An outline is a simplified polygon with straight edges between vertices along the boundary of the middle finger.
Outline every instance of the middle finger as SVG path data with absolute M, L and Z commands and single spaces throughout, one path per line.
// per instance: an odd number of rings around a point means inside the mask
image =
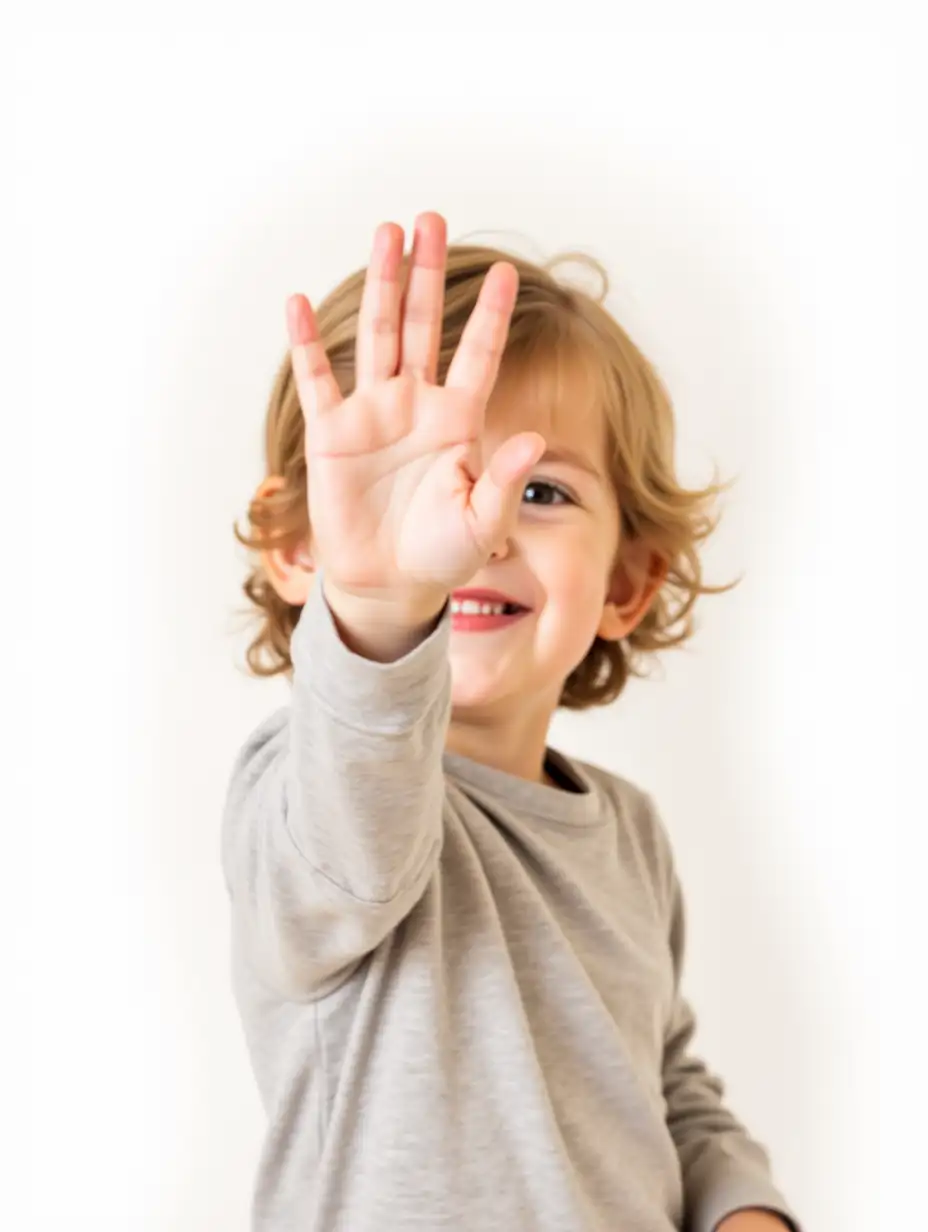
M 446 221 L 440 214 L 430 212 L 419 216 L 416 221 L 407 287 L 402 309 L 402 332 L 400 369 L 434 383 L 436 377 L 443 319 L 445 272 L 447 256 Z

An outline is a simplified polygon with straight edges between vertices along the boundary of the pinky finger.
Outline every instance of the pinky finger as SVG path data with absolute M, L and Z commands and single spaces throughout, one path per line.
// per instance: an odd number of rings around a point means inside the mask
M 291 360 L 299 398 L 305 419 L 323 414 L 343 401 L 341 391 L 335 379 L 327 353 L 321 340 L 315 313 L 304 295 L 293 295 L 287 302 L 287 320 L 291 349 Z

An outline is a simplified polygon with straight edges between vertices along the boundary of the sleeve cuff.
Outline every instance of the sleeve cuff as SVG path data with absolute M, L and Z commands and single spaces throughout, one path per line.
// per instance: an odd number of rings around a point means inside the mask
M 348 724 L 367 730 L 402 731 L 415 724 L 426 710 L 438 702 L 450 685 L 450 663 L 448 657 L 451 627 L 450 602 L 446 603 L 435 628 L 422 642 L 403 657 L 391 663 L 378 663 L 356 654 L 342 642 L 323 591 L 322 574 L 317 573 L 291 639 L 291 657 L 294 668 L 293 686 L 295 690 L 311 689 L 332 715 Z
M 716 1159 L 702 1160 L 702 1167 L 696 1166 L 696 1175 L 688 1177 L 687 1192 L 687 1232 L 715 1232 L 722 1220 L 740 1210 L 749 1209 L 761 1209 L 777 1216 L 794 1232 L 802 1232 L 801 1226 L 782 1195 L 764 1173 L 730 1159 Z

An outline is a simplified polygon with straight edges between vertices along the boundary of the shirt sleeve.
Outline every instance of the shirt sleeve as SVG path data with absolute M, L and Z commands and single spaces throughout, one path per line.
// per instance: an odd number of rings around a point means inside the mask
M 667 1124 L 677 1149 L 683 1175 L 687 1232 L 713 1232 L 724 1218 L 742 1209 L 760 1208 L 779 1216 L 793 1232 L 801 1232 L 799 1223 L 772 1180 L 768 1151 L 749 1135 L 724 1102 L 724 1084 L 689 1048 L 696 1029 L 695 1014 L 680 989 L 685 943 L 685 913 L 681 887 L 676 875 L 672 873 L 670 942 L 675 974 L 675 994 L 665 1036 L 663 1060 L 663 1089 L 667 1110 Z
M 439 861 L 443 830 L 444 780 L 442 754 L 450 712 L 450 605 L 446 605 L 434 630 L 402 659 L 384 665 L 356 655 L 341 641 L 318 576 L 290 641 L 293 670 L 291 702 L 282 717 L 261 726 L 240 754 L 232 773 L 222 828 L 222 865 L 231 902 L 234 939 L 263 983 L 287 1000 L 311 1000 L 333 989 L 399 924 L 421 898 Z

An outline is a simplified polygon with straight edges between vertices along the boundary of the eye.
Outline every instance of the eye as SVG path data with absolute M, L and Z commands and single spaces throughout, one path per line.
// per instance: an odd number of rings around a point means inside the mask
M 532 480 L 526 486 L 522 499 L 534 505 L 547 505 L 576 504 L 575 500 L 569 491 L 557 484 L 541 480 Z

